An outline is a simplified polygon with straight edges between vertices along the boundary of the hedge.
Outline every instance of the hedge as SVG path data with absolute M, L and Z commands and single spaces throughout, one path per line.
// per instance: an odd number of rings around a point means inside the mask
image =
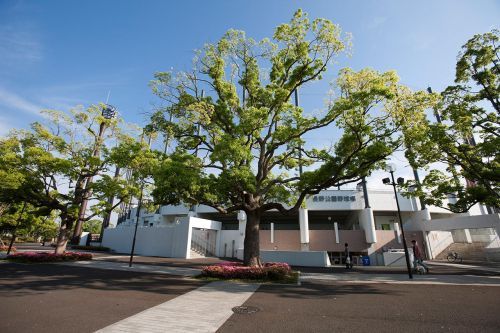
M 201 277 L 208 277 L 226 279 L 238 279 L 261 280 L 272 280 L 274 281 L 286 279 L 292 272 L 290 266 L 286 263 L 278 263 L 272 262 L 264 264 L 262 267 L 253 267 L 243 266 L 242 263 L 236 262 L 226 262 L 218 264 L 202 267 Z
M 7 259 L 18 262 L 26 262 L 30 263 L 43 262 L 52 262 L 67 261 L 88 260 L 92 260 L 92 254 L 88 253 L 72 252 L 66 252 L 63 254 L 56 254 L 52 252 L 20 252 L 7 256 Z

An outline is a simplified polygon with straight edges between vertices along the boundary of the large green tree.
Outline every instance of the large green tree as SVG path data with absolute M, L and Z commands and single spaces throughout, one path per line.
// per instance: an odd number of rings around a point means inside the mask
M 100 114 L 104 105 L 93 105 L 86 109 L 73 109 L 70 114 L 54 111 L 44 112 L 48 120 L 46 125 L 39 123 L 33 123 L 30 131 L 15 131 L 8 137 L 0 141 L 0 202 L 11 204 L 29 203 L 35 209 L 37 215 L 46 215 L 56 211 L 61 222 L 56 249 L 56 253 L 63 253 L 73 228 L 78 221 L 89 221 L 99 215 L 107 214 L 120 204 L 138 193 L 139 187 L 135 176 L 127 180 L 120 177 L 112 177 L 110 168 L 117 166 L 131 170 L 134 175 L 141 172 L 143 166 L 155 158 L 146 145 L 123 133 L 117 124 L 120 119 L 106 119 Z M 91 200 L 92 204 L 88 214 L 81 216 L 80 210 L 85 199 Z M 98 136 L 98 130 L 103 122 L 109 129 L 104 136 Z M 112 196 L 118 198 L 113 204 L 107 199 Z M 96 146 L 100 151 L 96 155 Z M 89 178 L 93 178 L 93 182 L 88 182 Z
M 164 204 L 180 203 L 209 205 L 224 214 L 242 210 L 246 212 L 247 220 L 244 244 L 244 263 L 251 266 L 260 265 L 259 248 L 259 230 L 260 218 L 265 211 L 276 210 L 284 214 L 293 214 L 300 208 L 306 197 L 327 188 L 355 182 L 380 166 L 401 144 L 399 132 L 405 119 L 412 119 L 430 105 L 427 93 L 415 93 L 398 83 L 398 76 L 392 71 L 381 73 L 371 69 L 356 71 L 347 68 L 340 71 L 335 85 L 337 97 L 323 112 L 313 115 L 290 103 L 294 91 L 316 80 L 320 80 L 335 58 L 349 47 L 349 38 L 342 34 L 339 27 L 326 19 L 309 20 L 306 14 L 298 10 L 289 23 L 278 26 L 272 39 L 265 39 L 259 42 L 247 37 L 243 31 L 229 30 L 217 43 L 206 45 L 196 58 L 193 71 L 175 74 L 158 72 L 152 82 L 153 91 L 167 103 L 153 115 L 150 127 L 175 140 L 174 151 L 164 159 L 155 175 L 155 189 L 153 193 L 157 202 Z M 303 139 L 309 133 L 320 130 L 324 133 L 338 133 L 340 137 L 331 148 L 313 147 Z M 300 167 L 307 169 L 301 174 L 296 170 Z
M 436 110 L 441 122 L 429 122 L 425 129 L 419 132 L 416 146 L 406 154 L 416 166 L 427 167 L 435 162 L 442 162 L 448 173 L 432 167 L 419 189 L 413 193 L 423 198 L 426 203 L 443 207 L 455 212 L 467 212 L 474 204 L 481 203 L 498 209 L 500 205 L 500 101 L 500 35 L 498 29 L 487 33 L 476 35 L 464 44 L 458 58 L 456 69 L 455 85 L 448 86 L 441 94 L 441 101 Z

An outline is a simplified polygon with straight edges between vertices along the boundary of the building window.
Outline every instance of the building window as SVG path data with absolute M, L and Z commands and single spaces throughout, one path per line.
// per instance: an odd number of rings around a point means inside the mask
M 391 224 L 381 224 L 381 230 L 391 230 L 390 225 Z

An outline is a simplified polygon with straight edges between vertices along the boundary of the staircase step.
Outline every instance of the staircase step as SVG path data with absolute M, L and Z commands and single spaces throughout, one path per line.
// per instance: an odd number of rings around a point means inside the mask
M 464 260 L 479 261 L 488 261 L 487 255 L 484 250 L 488 243 L 453 243 L 443 251 L 438 255 L 437 254 L 436 259 L 446 259 L 448 253 L 453 252 L 457 252 Z

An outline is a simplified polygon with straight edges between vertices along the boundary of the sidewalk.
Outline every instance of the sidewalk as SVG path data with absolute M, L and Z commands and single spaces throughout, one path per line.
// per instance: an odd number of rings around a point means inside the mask
M 122 332 L 203 332 L 215 332 L 233 313 L 232 308 L 243 304 L 258 289 L 259 284 L 240 283 L 221 281 L 216 281 L 144 311 L 97 331 L 101 333 Z
M 484 286 L 500 286 L 500 276 L 484 276 L 462 275 L 421 275 L 413 274 L 413 278 L 411 281 L 407 274 L 367 274 L 355 272 L 342 274 L 314 273 L 305 273 L 301 274 L 300 281 L 325 281 L 338 282 L 361 283 L 411 284 L 413 285 L 417 284 L 450 285 L 464 285 L 475 286 L 479 285 Z
M 466 274 L 462 275 L 431 274 L 423 275 L 413 274 L 413 280 L 410 280 L 407 274 L 402 274 L 393 272 L 387 273 L 378 271 L 369 273 L 349 271 L 340 273 L 336 272 L 302 272 L 300 281 L 323 281 L 338 282 L 361 283 L 379 283 L 402 284 L 429 284 L 452 285 L 471 285 L 500 286 L 500 275 L 484 276 L 470 275 Z M 166 274 L 179 276 L 192 277 L 198 275 L 201 270 L 193 268 L 146 265 L 135 264 L 130 268 L 127 264 L 118 262 L 98 261 L 65 262 L 57 264 L 101 269 Z M 453 264 L 443 263 L 443 265 L 459 265 Z M 377 270 L 377 267 L 372 268 Z
M 162 274 L 166 274 L 179 276 L 192 277 L 200 274 L 201 270 L 199 269 L 182 267 L 164 266 L 133 264 L 132 267 L 129 267 L 128 263 L 119 262 L 115 262 L 96 260 L 89 261 L 63 262 L 59 262 L 56 264 L 63 265 L 101 269 L 112 270 L 127 271 Z

